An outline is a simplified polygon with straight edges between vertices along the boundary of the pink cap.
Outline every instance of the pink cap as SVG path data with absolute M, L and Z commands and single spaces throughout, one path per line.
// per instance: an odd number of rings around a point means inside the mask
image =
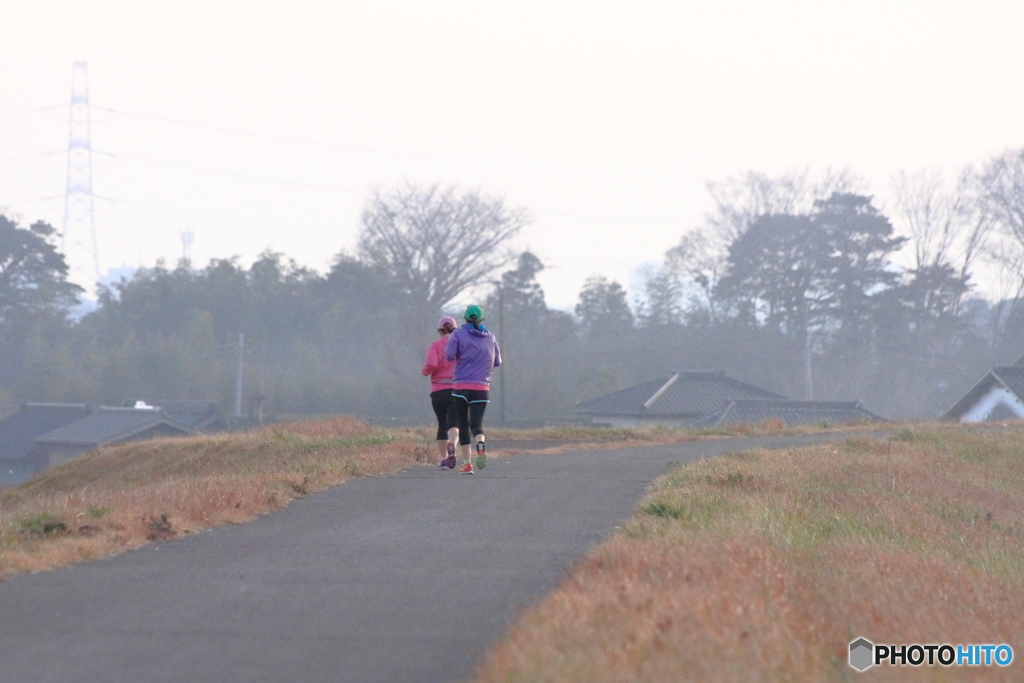
M 446 324 L 450 324 L 453 328 L 458 326 L 456 320 L 451 316 L 443 316 L 439 321 L 437 327 L 438 330 L 444 329 Z

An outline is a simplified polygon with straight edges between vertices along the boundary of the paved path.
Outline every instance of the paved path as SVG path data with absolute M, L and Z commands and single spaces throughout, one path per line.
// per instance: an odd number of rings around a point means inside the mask
M 411 468 L 391 476 L 360 479 L 292 503 L 287 509 L 240 526 L 222 528 L 104 560 L 52 572 L 16 577 L 0 583 L 0 683 L 117 683 L 444 682 L 464 680 L 522 607 L 534 603 L 563 577 L 566 569 L 628 517 L 650 482 L 673 464 L 755 447 L 788 447 L 839 436 L 715 440 L 636 449 L 493 458 L 485 471 L 471 477 L 425 467 Z

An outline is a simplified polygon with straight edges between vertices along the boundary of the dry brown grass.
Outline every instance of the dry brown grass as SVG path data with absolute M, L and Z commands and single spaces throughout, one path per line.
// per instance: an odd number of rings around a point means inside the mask
M 249 433 L 202 436 L 124 444 L 91 452 L 53 469 L 20 486 L 0 491 L 0 577 L 56 567 L 107 556 L 157 540 L 166 540 L 221 525 L 242 522 L 283 507 L 294 498 L 338 484 L 357 476 L 380 474 L 430 459 L 432 451 L 423 435 L 411 430 L 382 430 L 350 417 L 334 418 L 277 425 Z
M 758 423 L 731 425 L 712 428 L 693 429 L 682 427 L 643 426 L 631 427 L 606 427 L 583 425 L 572 425 L 527 429 L 487 428 L 488 439 L 500 440 L 503 447 L 498 456 L 522 453 L 523 449 L 517 448 L 516 442 L 530 442 L 529 452 L 535 454 L 554 454 L 568 450 L 626 448 L 720 438 L 811 434 L 826 432 L 844 432 L 855 433 L 878 428 L 878 423 L 858 423 L 842 425 L 827 424 L 787 426 L 781 420 L 773 419 Z
M 497 682 L 819 681 L 874 680 L 1024 681 L 1018 661 L 1008 667 L 875 667 L 861 674 L 847 666 L 848 644 L 860 635 L 875 643 L 1006 643 L 1024 653 L 1024 432 L 973 430 L 942 426 L 900 428 L 890 440 L 849 439 L 843 443 L 782 452 L 753 452 L 715 459 L 676 470 L 657 483 L 625 528 L 583 560 L 557 590 L 525 614 L 485 661 L 477 681 Z

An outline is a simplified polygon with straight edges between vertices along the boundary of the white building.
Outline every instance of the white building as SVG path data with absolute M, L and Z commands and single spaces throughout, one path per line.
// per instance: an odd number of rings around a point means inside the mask
M 1024 365 L 1021 358 L 1017 365 L 994 368 L 987 374 L 961 399 L 947 412 L 940 419 L 964 422 L 972 422 L 1001 421 L 1015 419 L 1024 419 Z

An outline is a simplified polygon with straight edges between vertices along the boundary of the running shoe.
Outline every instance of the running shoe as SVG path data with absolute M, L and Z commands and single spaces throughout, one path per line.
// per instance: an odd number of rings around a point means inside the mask
M 476 467 L 481 470 L 485 468 L 487 463 L 486 449 L 484 441 L 478 441 L 476 444 L 477 455 L 476 456 Z
M 441 464 L 449 469 L 455 469 L 457 464 L 455 443 L 449 442 L 447 446 L 447 456 Z
M 474 469 L 472 463 L 465 463 L 459 471 L 460 474 L 467 474 L 471 475 L 474 474 Z

